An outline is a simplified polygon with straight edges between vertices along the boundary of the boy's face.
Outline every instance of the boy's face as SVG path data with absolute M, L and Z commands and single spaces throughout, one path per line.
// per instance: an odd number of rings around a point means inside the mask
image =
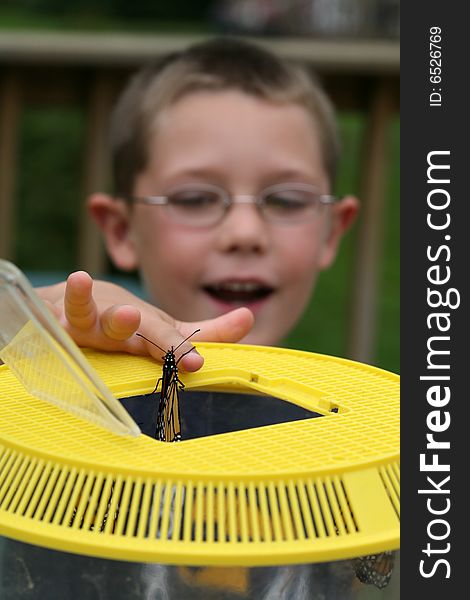
M 214 317 L 241 305 L 248 306 L 255 314 L 255 326 L 243 342 L 270 345 L 278 344 L 300 317 L 311 295 L 318 273 L 332 262 L 340 236 L 356 212 L 355 200 L 350 198 L 335 206 L 322 207 L 313 219 L 291 225 L 266 223 L 254 204 L 233 204 L 221 222 L 211 227 L 197 228 L 174 222 L 164 207 L 135 204 L 130 211 L 128 235 L 121 235 L 120 243 L 107 244 L 115 261 L 121 267 L 139 266 L 150 295 L 158 306 L 179 320 L 191 321 Z M 275 104 L 235 91 L 191 93 L 161 113 L 155 124 L 155 132 L 151 140 L 147 168 L 136 178 L 134 196 L 162 195 L 182 184 L 212 184 L 224 189 L 231 195 L 257 194 L 269 186 L 281 183 L 308 183 L 327 195 L 330 191 L 313 120 L 304 108 L 295 104 Z

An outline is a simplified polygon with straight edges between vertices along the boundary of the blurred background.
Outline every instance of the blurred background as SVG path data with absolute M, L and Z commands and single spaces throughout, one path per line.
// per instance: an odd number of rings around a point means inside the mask
M 134 2 L 123 0 L 0 0 L 0 257 L 13 261 L 37 284 L 55 283 L 75 269 L 85 269 L 93 274 L 120 282 L 141 293 L 136 275 L 118 274 L 107 260 L 97 231 L 85 212 L 85 198 L 90 191 L 108 190 L 107 117 L 115 98 L 132 71 L 162 53 L 217 34 L 247 36 L 291 59 L 301 61 L 318 73 L 337 108 L 343 147 L 343 156 L 335 194 L 356 193 L 362 201 L 361 217 L 344 241 L 336 265 L 321 276 L 315 296 L 302 321 L 286 342 L 286 346 L 353 358 L 399 373 L 399 0 L 141 0 Z

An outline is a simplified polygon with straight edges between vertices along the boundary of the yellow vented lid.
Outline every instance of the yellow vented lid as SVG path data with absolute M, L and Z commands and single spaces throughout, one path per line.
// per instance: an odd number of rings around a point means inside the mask
M 50 548 L 108 558 L 175 564 L 208 565 L 262 565 L 328 561 L 394 549 L 399 547 L 399 377 L 395 374 L 347 360 L 292 350 L 241 345 L 197 343 L 206 363 L 198 373 L 179 373 L 187 389 L 239 391 L 271 395 L 319 413 L 322 417 L 255 428 L 168 444 L 143 435 L 136 437 L 119 435 L 29 394 L 7 366 L 0 367 L 0 534 Z M 151 358 L 85 351 L 85 358 L 115 397 L 133 396 L 152 391 L 162 367 Z

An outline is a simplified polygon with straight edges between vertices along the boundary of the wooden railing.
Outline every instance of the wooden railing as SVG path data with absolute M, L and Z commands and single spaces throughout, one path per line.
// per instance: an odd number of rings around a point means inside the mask
M 0 256 L 14 261 L 15 217 L 16 162 L 20 114 L 25 106 L 40 103 L 60 104 L 73 103 L 82 106 L 86 114 L 87 129 L 84 153 L 84 193 L 104 189 L 108 180 L 107 133 L 107 117 L 118 92 L 132 70 L 161 54 L 181 48 L 202 38 L 198 36 L 131 35 L 76 33 L 5 33 L 0 33 Z M 387 157 L 387 133 L 391 120 L 398 110 L 399 82 L 399 50 L 397 41 L 338 41 L 303 38 L 283 39 L 268 38 L 256 40 L 287 57 L 308 63 L 319 73 L 338 110 L 360 110 L 367 118 L 367 143 L 362 160 L 360 194 L 362 205 L 358 235 L 348 356 L 366 362 L 370 362 L 376 331 L 378 272 L 381 256 L 381 242 Z M 102 273 L 105 263 L 104 250 L 97 230 L 83 209 L 79 224 L 78 265 L 93 273 Z

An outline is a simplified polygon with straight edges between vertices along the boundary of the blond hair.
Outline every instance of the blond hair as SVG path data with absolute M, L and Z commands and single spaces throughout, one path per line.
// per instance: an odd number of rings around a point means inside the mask
M 157 115 L 185 95 L 192 92 L 204 90 L 219 91 L 235 89 L 262 99 L 277 103 L 296 103 L 306 108 L 313 118 L 319 136 L 324 166 L 332 184 L 334 180 L 339 152 L 338 138 L 334 113 L 331 103 L 316 79 L 305 68 L 287 61 L 253 43 L 229 38 L 218 38 L 194 45 L 182 51 L 168 55 L 141 70 L 133 77 L 116 104 L 111 120 L 111 145 L 113 178 L 116 195 L 124 198 L 131 197 L 136 176 L 146 168 L 149 143 Z

